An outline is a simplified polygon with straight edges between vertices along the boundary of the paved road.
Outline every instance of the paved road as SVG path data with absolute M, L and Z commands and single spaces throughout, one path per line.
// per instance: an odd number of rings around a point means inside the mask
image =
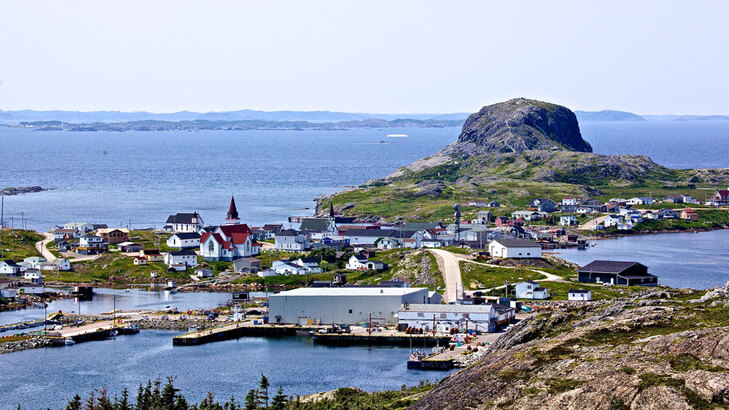
M 458 293 L 464 291 L 459 264 L 459 261 L 453 253 L 444 250 L 436 249 L 429 249 L 430 252 L 435 255 L 440 269 L 443 274 L 446 290 L 444 297 L 446 303 L 452 302 L 456 302 Z
M 41 233 L 44 237 L 44 239 L 40 241 L 35 243 L 36 250 L 49 262 L 53 263 L 57 258 L 48 250 L 47 245 L 50 242 L 54 240 L 53 234 L 47 233 Z

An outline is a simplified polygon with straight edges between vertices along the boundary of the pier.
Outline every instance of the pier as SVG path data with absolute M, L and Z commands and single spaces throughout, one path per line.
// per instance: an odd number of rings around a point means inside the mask
M 235 339 L 242 337 L 275 337 L 294 336 L 301 332 L 317 331 L 324 326 L 303 327 L 292 325 L 280 325 L 254 324 L 251 322 L 243 322 L 215 328 L 191 332 L 173 337 L 173 345 L 178 345 L 182 346 L 191 345 L 197 345 L 219 341 Z
M 399 346 L 435 346 L 436 344 L 447 345 L 450 340 L 451 336 L 410 335 L 399 332 L 398 333 L 372 334 L 314 334 L 312 337 L 315 343 L 331 345 L 376 345 Z

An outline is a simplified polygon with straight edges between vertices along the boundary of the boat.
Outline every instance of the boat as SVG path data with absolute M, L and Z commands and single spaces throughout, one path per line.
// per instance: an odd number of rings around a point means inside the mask
M 411 354 L 408 361 L 407 362 L 407 368 L 410 369 L 420 369 L 422 360 L 426 358 L 425 354 L 419 351 L 416 351 L 412 353 Z
M 114 337 L 118 335 L 118 331 L 116 330 L 112 330 L 109 334 L 110 337 Z
M 406 134 L 388 134 L 387 137 L 394 138 L 405 138 L 409 136 Z
M 70 337 L 68 337 L 64 339 L 64 344 L 68 346 L 76 344 L 75 343 L 75 341 Z

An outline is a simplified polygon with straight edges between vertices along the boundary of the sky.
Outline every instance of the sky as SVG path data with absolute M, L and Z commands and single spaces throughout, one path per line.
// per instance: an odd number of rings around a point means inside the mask
M 536 98 L 583 110 L 617 109 L 643 114 L 729 114 L 729 1 L 457 1 L 221 1 L 66 1 L 0 0 L 0 109 L 149 111 L 153 112 L 257 110 L 321 110 L 386 113 L 430 113 L 473 112 L 482 106 L 516 97 Z

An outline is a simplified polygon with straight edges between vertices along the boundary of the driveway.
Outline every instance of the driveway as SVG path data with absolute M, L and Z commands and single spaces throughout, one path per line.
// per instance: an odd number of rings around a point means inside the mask
M 54 240 L 53 234 L 47 233 L 41 233 L 44 237 L 44 239 L 40 241 L 35 244 L 36 249 L 47 261 L 52 263 L 55 262 L 56 258 L 48 249 L 47 246 L 48 243 Z
M 461 275 L 461 273 L 458 260 L 453 253 L 444 250 L 436 249 L 428 249 L 428 251 L 435 255 L 437 261 L 440 269 L 443 274 L 446 290 L 444 297 L 446 303 L 456 302 L 458 293 L 464 291 Z

